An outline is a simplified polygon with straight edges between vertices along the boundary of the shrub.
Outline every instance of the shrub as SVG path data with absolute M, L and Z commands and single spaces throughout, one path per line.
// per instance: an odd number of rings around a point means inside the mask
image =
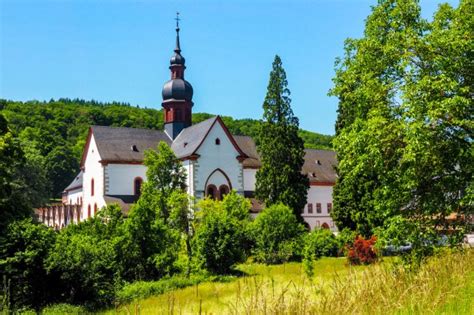
M 367 240 L 360 236 L 358 236 L 354 242 L 354 244 L 349 248 L 347 257 L 351 265 L 371 264 L 377 260 L 377 253 L 375 248 L 376 238 L 377 237 L 373 236 Z
M 309 250 L 315 253 L 316 257 L 323 257 L 321 256 L 330 257 L 336 257 L 338 250 L 338 241 L 335 236 L 330 230 L 326 229 L 317 229 L 312 232 L 307 234 L 305 238 L 305 247 Z
M 67 304 L 61 303 L 63 304 L 57 304 L 49 306 L 43 309 L 41 312 L 42 315 L 58 315 L 65 314 L 76 315 L 85 314 L 87 313 L 86 309 L 80 306 L 78 306 Z
M 344 228 L 336 237 L 338 245 L 338 255 L 341 256 L 345 256 L 347 253 L 348 249 L 354 242 L 357 236 L 357 234 L 355 231 L 351 230 L 348 228 Z
M 305 230 L 304 226 L 300 224 L 290 208 L 282 204 L 279 204 L 268 207 L 260 214 L 259 214 L 252 224 L 251 231 L 254 243 L 253 253 L 257 261 L 272 264 L 284 262 L 301 256 L 302 240 Z
M 196 232 L 193 241 L 193 246 L 198 265 L 213 273 L 222 274 L 229 273 L 234 265 L 246 260 L 245 249 L 246 240 L 245 233 L 245 226 L 244 221 L 249 220 L 237 215 L 241 211 L 229 211 L 229 208 L 224 206 L 227 199 L 222 202 L 207 199 L 202 201 L 198 205 L 200 212 L 196 215 L 199 217 L 196 226 Z

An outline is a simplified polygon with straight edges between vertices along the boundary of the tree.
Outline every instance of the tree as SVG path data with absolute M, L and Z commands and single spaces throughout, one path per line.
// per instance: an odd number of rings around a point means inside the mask
M 291 258 L 299 255 L 303 241 L 302 237 L 305 231 L 304 226 L 298 222 L 296 217 L 290 208 L 282 204 L 278 204 L 265 208 L 256 218 L 252 223 L 251 230 L 254 243 L 253 252 L 257 261 L 274 264 L 287 261 Z
M 12 221 L 29 217 L 32 215 L 32 207 L 37 206 L 44 200 L 44 196 L 38 195 L 42 192 L 40 169 L 28 161 L 21 147 L 19 140 L 14 137 L 8 126 L 6 119 L 0 113 L 0 210 L 0 239 L 6 230 L 6 226 Z M 35 191 L 35 187 L 29 186 L 38 183 L 39 191 Z
M 42 224 L 36 224 L 30 217 L 29 219 L 19 220 L 13 222 L 7 227 L 5 237 L 0 240 L 0 277 L 6 282 L 2 284 L 2 292 L 5 287 L 9 293 L 3 291 L 2 295 L 8 299 L 3 307 L 9 306 L 10 310 L 16 310 L 23 307 L 32 307 L 37 309 L 45 305 L 54 299 L 54 289 L 57 279 L 52 275 L 47 273 L 45 264 L 50 250 L 54 245 L 56 236 L 54 231 Z M 3 309 L 3 311 L 8 311 L 8 309 Z
M 49 182 L 51 183 L 52 193 L 53 197 L 60 197 L 64 189 L 74 178 L 77 174 L 77 170 L 79 169 L 79 164 L 69 146 L 65 145 L 61 147 L 56 147 L 50 151 L 46 157 L 46 170 L 49 177 Z
M 132 208 L 127 222 L 123 248 L 128 248 L 134 255 L 136 261 L 129 261 L 127 273 L 127 279 L 155 279 L 172 273 L 177 270 L 175 263 L 178 257 L 180 245 L 180 237 L 184 223 L 183 216 L 182 200 L 174 199 L 170 201 L 171 196 L 177 192 L 184 192 L 185 186 L 185 173 L 180 161 L 176 157 L 170 147 L 164 142 L 160 142 L 156 150 L 149 150 L 145 152 L 145 159 L 144 163 L 147 167 L 147 180 L 142 187 L 142 192 L 138 201 Z M 170 226 L 170 211 L 175 210 L 171 222 L 175 229 Z
M 184 191 L 186 187 L 186 174 L 181 162 L 176 156 L 170 147 L 165 142 L 160 141 L 156 150 L 147 150 L 145 153 L 145 158 L 144 163 L 147 167 L 147 180 L 144 185 L 141 199 L 146 199 L 159 210 L 161 215 L 166 221 L 169 216 L 169 211 L 167 202 L 173 191 L 178 190 Z
M 256 196 L 268 206 L 280 203 L 287 204 L 301 221 L 300 213 L 306 203 L 309 181 L 306 175 L 300 172 L 304 163 L 304 144 L 298 133 L 299 119 L 294 116 L 291 106 L 290 92 L 287 86 L 286 74 L 279 56 L 275 56 L 263 108 L 264 109 L 263 122 L 256 138 L 257 147 L 261 158 L 262 165 L 256 174 Z
M 368 18 L 363 38 L 346 40 L 344 58 L 338 61 L 332 94 L 339 98 L 339 112 L 334 143 L 338 158 L 338 178 L 334 191 L 334 209 L 332 215 L 339 229 L 348 227 L 367 237 L 380 227 L 393 231 L 398 229 L 391 227 L 395 223 L 401 230 L 408 222 L 410 227 L 403 236 L 410 240 L 408 233 L 427 236 L 419 245 L 437 244 L 442 231 L 460 231 L 458 222 L 445 219 L 453 211 L 463 216 L 472 212 L 472 178 L 474 161 L 472 151 L 473 80 L 472 53 L 473 49 L 472 32 L 472 0 L 461 1 L 457 10 L 445 4 L 440 6 L 431 23 L 421 18 L 419 3 L 414 0 L 381 0 Z M 456 232 L 449 237 L 459 240 Z
M 182 234 L 184 238 L 186 249 L 186 253 L 187 257 L 185 275 L 189 276 L 191 271 L 192 251 L 191 243 L 191 239 L 193 235 L 192 225 L 193 219 L 193 212 L 191 211 L 190 200 L 189 202 L 190 197 L 187 193 L 177 190 L 173 191 L 168 200 L 168 207 L 170 210 L 170 214 L 169 221 L 171 226 Z

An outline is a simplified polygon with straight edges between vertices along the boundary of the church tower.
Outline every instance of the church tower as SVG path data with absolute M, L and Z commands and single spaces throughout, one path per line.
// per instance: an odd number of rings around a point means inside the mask
M 173 141 L 183 129 L 192 125 L 192 111 L 193 101 L 192 103 L 193 89 L 191 84 L 184 79 L 185 65 L 185 59 L 181 54 L 179 34 L 179 12 L 176 21 L 176 48 L 174 49 L 174 53 L 170 60 L 171 80 L 165 83 L 162 90 L 162 94 L 163 100 L 162 105 L 164 112 L 164 123 L 165 131 Z

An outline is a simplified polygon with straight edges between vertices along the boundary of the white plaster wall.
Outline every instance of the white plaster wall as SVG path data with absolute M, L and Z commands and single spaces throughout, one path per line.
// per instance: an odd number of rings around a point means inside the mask
M 197 152 L 200 156 L 197 161 L 194 162 L 194 196 L 201 199 L 204 195 L 206 180 L 213 171 L 219 168 L 227 175 L 231 184 L 231 188 L 241 194 L 243 194 L 243 170 L 242 165 L 237 159 L 238 153 L 220 124 L 217 121 L 213 126 L 206 138 Z M 220 145 L 215 145 L 215 139 L 220 138 Z M 207 183 L 212 185 L 212 182 Z
M 99 209 L 105 206 L 104 193 L 104 166 L 100 162 L 101 158 L 98 151 L 94 137 L 92 134 L 84 166 L 83 185 L 83 203 L 81 220 L 87 219 L 88 204 L 91 206 L 91 215 L 94 211 L 94 204 L 97 204 L 98 208 Z M 94 196 L 91 196 L 91 179 L 94 178 Z
M 189 160 L 185 160 L 184 162 L 183 160 L 183 168 L 185 169 L 187 177 L 186 180 L 187 189 L 187 193 L 192 196 L 194 196 L 194 161 Z
M 134 181 L 136 177 L 141 177 L 146 182 L 146 166 L 139 164 L 109 164 L 105 166 L 105 176 L 106 180 L 105 185 L 105 195 L 134 195 Z
M 257 169 L 245 169 L 243 170 L 244 178 L 244 190 L 247 191 L 255 191 L 256 177 L 256 175 Z
M 79 204 L 81 199 L 83 196 L 83 192 L 82 188 L 83 187 L 79 188 L 68 191 L 67 196 L 67 204 L 74 205 Z M 78 201 L 79 199 L 79 203 Z
M 333 186 L 310 186 L 307 197 L 307 203 L 302 214 L 303 219 L 310 225 L 311 230 L 320 227 L 323 223 L 327 223 L 332 231 L 337 231 L 337 230 L 329 213 L 328 212 L 327 203 L 333 203 L 332 195 L 333 191 Z M 316 204 L 321 202 L 321 212 L 320 214 L 316 212 Z M 308 213 L 308 203 L 311 203 L 313 206 L 313 214 Z

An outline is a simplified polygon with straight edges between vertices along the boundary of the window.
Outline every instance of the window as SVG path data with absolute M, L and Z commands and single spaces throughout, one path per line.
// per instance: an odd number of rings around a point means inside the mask
M 206 196 L 212 199 L 216 199 L 217 197 L 217 188 L 213 185 L 209 185 L 207 188 L 206 192 Z
M 134 179 L 134 195 L 136 196 L 140 196 L 141 192 L 141 188 L 143 180 L 139 177 L 138 177 Z
M 325 222 L 324 222 L 321 227 L 324 229 L 329 229 L 329 225 Z
M 327 203 L 327 210 L 328 214 L 331 213 L 332 209 L 332 203 Z
M 220 139 L 218 138 L 215 139 L 215 144 L 218 145 L 220 145 Z
M 229 193 L 229 187 L 226 185 L 221 185 L 219 188 L 220 197 L 221 201 L 224 197 L 226 195 Z
M 319 215 L 321 212 L 321 203 L 316 203 L 316 211 Z
M 96 202 L 94 205 L 94 217 L 97 213 L 97 209 L 98 209 Z
M 309 215 L 310 214 L 314 213 L 313 212 L 313 204 L 312 203 L 308 203 L 307 206 Z
M 91 196 L 94 196 L 94 179 L 91 179 Z
M 91 206 L 89 203 L 88 207 L 87 218 L 90 218 L 91 216 Z

